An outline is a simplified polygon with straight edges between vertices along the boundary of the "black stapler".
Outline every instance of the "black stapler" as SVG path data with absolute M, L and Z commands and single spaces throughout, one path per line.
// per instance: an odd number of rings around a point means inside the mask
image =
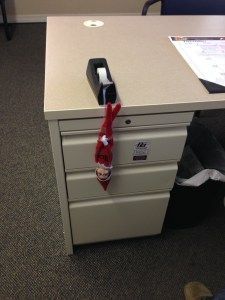
M 117 96 L 115 84 L 112 80 L 112 79 L 107 62 L 105 58 L 95 58 L 89 60 L 86 72 L 87 77 L 90 85 L 98 101 L 99 105 L 104 105 L 108 103 L 108 102 L 112 103 L 116 103 Z

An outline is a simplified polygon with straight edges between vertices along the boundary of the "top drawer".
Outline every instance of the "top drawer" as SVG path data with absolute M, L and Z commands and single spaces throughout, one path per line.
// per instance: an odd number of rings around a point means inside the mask
M 193 112 L 185 112 L 183 113 L 157 114 L 149 115 L 141 115 L 121 116 L 117 116 L 113 123 L 113 127 L 116 128 L 143 126 L 159 125 L 172 124 L 184 123 L 189 124 L 191 121 L 193 116 Z M 85 119 L 65 120 L 59 121 L 59 125 L 60 131 L 67 131 L 88 130 L 99 129 L 103 121 L 103 118 L 89 118 Z
M 149 163 L 150 162 L 174 160 L 175 161 L 179 160 L 182 154 L 183 148 L 186 138 L 186 126 L 178 126 L 174 127 L 162 127 L 158 128 L 144 127 L 137 127 L 126 129 L 120 128 L 114 130 L 113 165 L 135 164 L 143 162 Z M 94 156 L 98 132 L 94 130 L 87 131 L 67 132 L 62 137 L 62 143 L 65 167 L 66 171 L 84 168 L 92 168 L 96 166 Z

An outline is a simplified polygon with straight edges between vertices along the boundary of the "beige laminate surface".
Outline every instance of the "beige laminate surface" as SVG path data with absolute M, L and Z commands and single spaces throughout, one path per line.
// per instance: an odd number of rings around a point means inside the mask
M 104 26 L 96 28 L 84 27 L 83 22 L 91 17 L 84 17 L 49 17 L 47 23 L 47 37 L 44 110 L 46 119 L 65 119 L 102 116 L 102 110 L 99 106 L 86 78 L 86 69 L 89 58 L 106 57 L 113 78 L 116 84 L 119 96 L 123 106 L 120 115 L 189 111 L 202 109 L 225 108 L 225 94 L 209 94 L 193 72 L 169 40 L 168 35 L 225 36 L 225 16 L 154 16 L 92 17 L 104 22 Z

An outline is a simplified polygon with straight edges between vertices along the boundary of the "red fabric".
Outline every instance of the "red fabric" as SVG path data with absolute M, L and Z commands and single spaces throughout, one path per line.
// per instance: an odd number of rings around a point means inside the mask
M 98 135 L 98 139 L 96 147 L 95 158 L 95 162 L 100 164 L 104 167 L 109 168 L 111 167 L 113 155 L 112 156 L 113 140 L 113 136 L 112 125 L 113 121 L 120 110 L 122 104 L 118 103 L 117 103 L 113 110 L 111 102 L 110 104 L 109 102 L 106 107 L 106 115 L 103 123 L 101 127 Z M 99 181 L 102 185 L 105 191 L 109 183 L 110 179 L 106 181 Z M 101 138 L 105 135 L 108 141 L 108 145 L 105 146 L 101 140 Z
M 98 139 L 96 147 L 95 158 L 96 163 L 100 163 L 106 167 L 110 167 L 112 162 L 112 154 L 113 140 L 112 123 L 119 111 L 121 107 L 121 105 L 119 102 L 112 110 L 112 104 L 108 102 L 106 109 L 106 114 L 105 119 L 103 123 L 99 132 Z M 106 147 L 101 140 L 101 139 L 105 134 L 108 140 L 108 144 Z

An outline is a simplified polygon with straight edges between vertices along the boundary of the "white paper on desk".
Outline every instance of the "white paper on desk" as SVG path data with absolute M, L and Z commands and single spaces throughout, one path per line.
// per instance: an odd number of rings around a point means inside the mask
M 220 85 L 225 86 L 225 37 L 194 37 L 188 36 L 182 37 L 177 36 L 175 37 L 169 36 L 170 40 L 192 69 L 198 77 L 200 79 L 206 80 Z

